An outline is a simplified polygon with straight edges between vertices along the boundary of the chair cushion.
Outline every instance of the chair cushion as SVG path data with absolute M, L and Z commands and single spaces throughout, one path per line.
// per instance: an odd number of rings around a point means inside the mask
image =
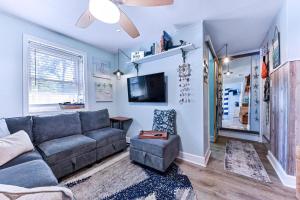
M 37 150 L 33 150 L 33 151 L 28 152 L 21 155 L 12 160 L 5 164 L 0 167 L 0 170 L 6 168 L 16 165 L 31 161 L 35 160 L 39 160 L 43 158 L 42 157 L 38 151 Z
M 84 133 L 90 131 L 99 129 L 103 128 L 108 127 L 110 126 L 110 122 L 108 110 L 107 109 L 103 109 L 103 110 L 96 111 L 80 112 L 80 116 L 81 122 L 82 130 Z
M 80 120 L 79 115 L 78 113 L 74 113 L 72 114 L 64 114 L 53 116 L 42 117 L 38 117 L 34 116 L 33 119 L 33 130 L 34 140 L 37 145 L 43 143 L 43 142 L 55 139 L 73 135 L 81 134 L 81 124 Z
M 33 141 L 32 124 L 32 120 L 31 116 L 27 116 L 25 117 L 7 118 L 5 120 L 8 128 L 11 134 L 15 133 L 21 130 L 24 130 L 29 136 L 32 142 L 35 142 Z
M 178 152 L 180 139 L 178 135 L 169 135 L 168 140 L 154 139 L 140 139 L 136 136 L 130 139 L 130 148 L 133 148 L 139 150 L 143 152 L 149 153 L 159 157 L 164 158 L 170 153 L 174 152 L 176 155 Z
M 36 160 L 28 162 L 27 162 L 17 165 L 0 170 L 0 184 L 14 185 L 17 186 L 29 188 L 47 186 L 55 186 L 59 183 L 58 182 L 56 178 L 47 164 L 42 160 Z
M 169 133 L 170 134 L 176 134 L 176 112 L 174 109 L 170 110 L 156 110 L 158 109 L 154 110 L 154 114 L 153 125 L 152 129 L 156 131 L 160 131 Z
M 113 128 L 103 128 L 101 129 L 100 129 L 92 131 L 85 133 L 86 136 L 91 138 L 97 141 L 97 148 L 102 147 L 120 140 L 126 139 L 126 136 L 124 131 L 119 129 Z
M 90 138 L 83 135 L 72 135 L 74 136 L 69 136 L 61 138 L 48 141 L 38 145 L 38 147 L 41 151 L 42 156 L 46 160 L 49 165 L 53 165 L 64 159 L 69 158 L 75 157 L 77 156 L 93 150 L 96 149 L 96 141 Z

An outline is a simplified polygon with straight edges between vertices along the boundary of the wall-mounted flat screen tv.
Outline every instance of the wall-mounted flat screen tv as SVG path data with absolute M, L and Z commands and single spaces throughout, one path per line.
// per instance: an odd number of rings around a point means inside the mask
M 128 93 L 128 98 L 129 102 L 166 102 L 166 88 L 165 77 L 164 73 L 155 73 L 157 74 L 152 74 L 141 76 L 134 77 L 130 78 L 127 79 Z

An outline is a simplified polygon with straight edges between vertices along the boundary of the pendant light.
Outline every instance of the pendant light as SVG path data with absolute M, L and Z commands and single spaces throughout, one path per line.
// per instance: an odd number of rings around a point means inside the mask
M 234 73 L 230 71 L 229 68 L 229 63 L 227 63 L 227 72 L 223 73 L 226 75 L 229 76 Z
M 234 72 L 230 72 L 229 70 L 229 66 L 230 58 L 228 56 L 228 45 L 226 42 L 225 46 L 226 52 L 225 58 L 224 56 L 223 62 L 226 66 L 227 64 L 227 72 L 223 73 L 228 76 L 229 76 Z
M 228 44 L 225 44 L 226 51 L 226 55 L 224 59 L 223 60 L 224 63 L 227 64 L 230 62 L 230 58 L 228 56 Z
M 122 75 L 124 75 L 124 74 L 120 69 L 120 59 L 119 61 L 120 55 L 120 49 L 118 49 L 118 69 L 114 72 L 113 73 L 115 76 L 116 74 L 117 80 L 120 80 Z

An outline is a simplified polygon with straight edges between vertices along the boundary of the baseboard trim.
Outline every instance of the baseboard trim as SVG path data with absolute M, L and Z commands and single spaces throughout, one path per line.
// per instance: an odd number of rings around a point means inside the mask
M 179 156 L 177 158 L 184 161 L 197 165 L 204 167 L 206 167 L 210 157 L 211 152 L 212 151 L 208 150 L 205 155 L 206 156 L 200 156 L 184 152 L 180 151 L 179 154 Z
M 268 151 L 267 158 L 271 164 L 277 174 L 283 185 L 284 185 L 291 188 L 296 188 L 296 177 L 294 176 L 288 175 L 284 170 L 279 162 L 272 153 L 271 151 Z
M 250 141 L 261 142 L 261 139 L 260 135 L 245 133 L 241 133 L 240 131 L 240 133 L 236 131 L 235 132 L 223 130 L 219 132 L 219 136 L 228 137 L 230 138 L 241 139 Z

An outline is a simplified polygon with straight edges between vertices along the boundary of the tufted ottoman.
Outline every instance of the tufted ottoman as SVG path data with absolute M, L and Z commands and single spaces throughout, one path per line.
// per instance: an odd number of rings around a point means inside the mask
M 138 136 L 132 137 L 130 141 L 130 158 L 131 160 L 149 167 L 153 168 L 162 172 L 165 172 L 170 165 L 175 159 L 178 155 L 179 151 L 180 137 L 177 135 L 169 135 L 168 140 L 154 139 L 139 139 Z

